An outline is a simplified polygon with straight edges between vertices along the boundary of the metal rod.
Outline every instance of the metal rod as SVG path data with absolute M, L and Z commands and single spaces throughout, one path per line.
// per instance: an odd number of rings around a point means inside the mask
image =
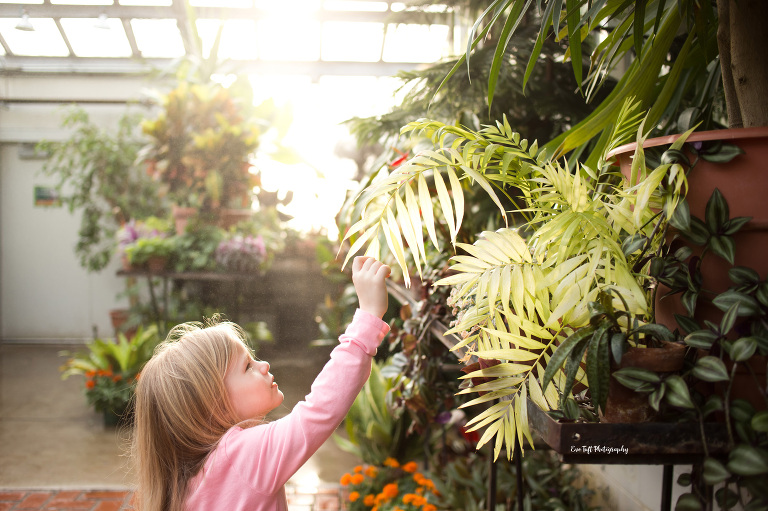
M 496 475 L 496 466 L 492 452 L 489 458 L 489 473 L 488 496 L 488 511 L 494 511 L 496 506 L 496 486 L 497 480 Z
M 663 468 L 661 504 L 660 511 L 671 511 L 672 491 L 672 483 L 674 466 L 670 464 L 665 464 Z
M 517 507 L 518 511 L 524 511 L 524 503 L 526 490 L 523 475 L 523 471 L 522 454 L 519 441 L 515 441 L 514 452 L 513 456 L 515 461 L 517 484 Z

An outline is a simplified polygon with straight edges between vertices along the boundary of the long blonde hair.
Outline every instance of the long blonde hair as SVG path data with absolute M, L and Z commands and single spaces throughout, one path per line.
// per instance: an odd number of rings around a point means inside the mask
M 132 450 L 138 474 L 137 505 L 141 511 L 182 511 L 189 480 L 202 468 L 207 458 L 226 431 L 239 422 L 224 386 L 224 377 L 238 343 L 246 345 L 244 333 L 237 325 L 212 319 L 208 324 L 186 323 L 173 328 L 165 341 L 158 346 L 152 358 L 141 372 L 135 395 L 135 430 Z

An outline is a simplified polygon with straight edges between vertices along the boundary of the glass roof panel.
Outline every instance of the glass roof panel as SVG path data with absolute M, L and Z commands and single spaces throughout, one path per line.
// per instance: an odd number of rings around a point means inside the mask
M 303 12 L 320 10 L 321 0 L 283 0 L 279 1 L 271 0 L 254 0 L 254 5 L 259 8 L 267 11 L 280 12 L 289 12 L 299 16 Z
M 119 5 L 134 6 L 168 6 L 172 5 L 172 0 L 119 0 Z
M 347 0 L 326 0 L 323 5 L 324 9 L 334 11 L 357 11 L 380 12 L 386 12 L 388 8 L 387 2 L 379 1 Z
M 28 31 L 16 30 L 15 27 L 19 20 L 15 18 L 2 18 L 0 22 L 0 31 L 10 50 L 14 55 L 31 56 L 69 56 L 69 51 L 53 19 L 49 18 L 28 18 L 35 31 Z
M 51 0 L 51 3 L 55 5 L 57 4 L 62 5 L 112 5 L 114 0 Z
M 219 58 L 225 58 L 239 60 L 256 59 L 258 55 L 258 43 L 256 35 L 256 24 L 254 20 L 246 19 L 229 20 L 224 23 L 218 54 Z M 203 45 L 203 55 L 208 58 L 221 22 L 214 19 L 199 19 L 197 23 L 197 29 L 201 37 Z
M 128 57 L 132 55 L 132 51 L 124 30 L 121 20 L 116 18 L 110 18 L 102 20 L 95 18 L 61 18 L 61 24 L 72 49 L 76 56 L 85 57 Z
M 315 61 L 319 59 L 320 53 L 320 47 L 321 27 L 319 22 L 313 20 L 289 19 L 290 25 L 286 25 L 285 16 L 271 16 L 263 20 L 259 21 L 256 33 L 258 39 L 259 55 L 264 60 L 275 61 L 279 60 L 290 61 Z
M 45 0 L 0 0 L 0 4 L 43 4 Z
M 448 50 L 448 33 L 449 29 L 448 25 L 389 24 L 385 38 L 383 56 L 384 62 L 433 62 L 439 60 Z
M 380 60 L 383 42 L 384 30 L 384 23 L 362 22 L 324 22 L 322 30 L 322 59 L 328 61 L 342 61 L 375 62 Z M 354 40 L 354 44 L 349 43 Z
M 191 0 L 189 4 L 193 6 L 206 7 L 225 7 L 248 8 L 253 6 L 253 0 Z
M 182 38 L 175 19 L 131 19 L 131 26 L 137 46 L 143 57 L 148 58 L 175 58 L 185 55 L 185 50 Z

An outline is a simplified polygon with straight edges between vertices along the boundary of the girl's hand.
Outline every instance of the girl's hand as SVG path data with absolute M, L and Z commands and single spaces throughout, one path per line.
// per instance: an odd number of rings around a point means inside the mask
M 380 318 L 382 318 L 388 307 L 388 295 L 386 287 L 385 279 L 389 276 L 391 271 L 390 267 L 370 257 L 357 256 L 354 260 L 352 267 L 352 278 L 359 302 L 359 308 Z

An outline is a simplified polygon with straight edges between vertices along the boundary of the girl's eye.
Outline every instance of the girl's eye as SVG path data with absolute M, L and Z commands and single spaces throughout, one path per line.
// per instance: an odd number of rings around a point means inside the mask
M 251 370 L 252 370 L 252 362 L 249 362 L 246 366 L 246 371 Z

